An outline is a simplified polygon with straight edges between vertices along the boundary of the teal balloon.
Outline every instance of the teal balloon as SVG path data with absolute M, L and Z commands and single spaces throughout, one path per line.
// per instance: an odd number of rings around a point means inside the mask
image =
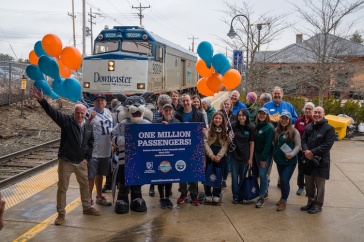
M 227 70 L 225 70 L 227 65 L 231 65 L 230 64 L 228 60 L 224 54 L 218 53 L 212 57 L 212 64 L 215 70 L 215 72 L 217 72 L 223 75 L 222 72 L 224 72 L 224 75 Z
M 73 78 L 66 78 L 63 84 L 63 89 L 66 94 L 66 98 L 74 102 L 79 101 L 82 99 L 82 89 L 80 84 L 79 81 Z
M 58 95 L 62 97 L 67 98 L 66 95 L 66 94 L 63 89 L 63 85 L 64 81 L 63 79 L 59 80 L 54 80 L 52 83 L 52 88 L 54 92 Z
M 35 82 L 34 85 L 38 90 L 42 89 L 43 93 L 48 96 L 52 98 L 53 99 L 58 99 L 58 95 L 54 92 L 53 92 L 48 83 L 44 80 L 39 80 Z
M 42 46 L 42 41 L 37 41 L 34 46 L 34 50 L 37 56 L 40 57 L 44 55 L 47 55 Z
M 33 65 L 29 65 L 28 67 L 27 65 L 26 72 L 27 76 L 31 79 L 35 81 L 43 80 L 45 79 L 43 74 L 39 68 L 37 66 Z
M 214 51 L 212 46 L 209 42 L 205 41 L 203 41 L 198 45 L 197 49 L 197 52 L 200 58 L 204 60 L 208 68 L 211 68 L 212 59 L 213 55 L 213 51 Z
M 38 61 L 38 66 L 41 71 L 46 75 L 54 79 L 55 80 L 60 81 L 61 79 L 59 72 L 59 67 L 57 61 L 52 57 L 43 55 L 43 56 L 40 57 Z
M 229 70 L 231 66 L 230 67 L 230 63 L 228 60 L 228 62 L 223 69 L 222 69 L 220 74 L 221 74 L 223 77 L 225 73 Z

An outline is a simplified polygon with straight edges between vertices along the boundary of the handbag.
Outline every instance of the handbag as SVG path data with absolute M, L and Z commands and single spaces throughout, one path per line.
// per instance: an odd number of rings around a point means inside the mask
M 240 191 L 241 199 L 249 201 L 259 196 L 259 187 L 257 177 L 253 176 L 252 172 L 252 168 L 251 170 L 250 166 L 245 177 Z
M 209 163 L 206 168 L 205 175 L 205 180 L 204 184 L 211 187 L 217 188 L 221 187 L 222 177 L 222 170 L 220 167 L 216 166 L 215 166 L 211 163 Z

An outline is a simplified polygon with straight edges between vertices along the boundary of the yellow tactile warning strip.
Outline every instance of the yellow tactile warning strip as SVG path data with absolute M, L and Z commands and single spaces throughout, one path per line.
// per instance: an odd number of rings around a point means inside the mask
M 58 181 L 58 177 L 57 170 L 58 166 L 54 166 L 46 170 L 41 173 L 31 177 L 25 180 L 13 185 L 12 186 L 1 191 L 3 198 L 6 202 L 6 205 L 5 209 L 8 209 L 12 207 L 37 193 L 54 184 Z
M 14 240 L 13 241 L 13 242 L 28 241 L 34 237 L 39 233 L 46 228 L 51 224 L 53 224 L 58 215 L 58 213 L 56 213 L 41 222 L 20 236 Z M 72 212 L 71 211 L 78 207 L 81 203 L 80 197 L 77 198 L 65 207 L 66 213 Z

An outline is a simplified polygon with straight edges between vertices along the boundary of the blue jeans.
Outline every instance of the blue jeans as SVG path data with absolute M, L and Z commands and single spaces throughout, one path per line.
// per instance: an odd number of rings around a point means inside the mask
M 226 181 L 229 173 L 231 169 L 230 170 L 231 165 L 230 158 L 230 154 L 227 154 L 224 160 L 225 160 L 223 164 L 223 170 L 222 168 L 223 173 L 222 178 L 223 181 Z
M 261 167 L 260 163 L 261 159 L 261 154 L 255 153 L 255 160 L 257 165 L 259 169 L 260 187 L 260 192 L 259 196 L 264 196 L 266 193 L 268 189 L 269 184 L 268 183 L 268 175 L 267 175 L 270 165 L 272 161 L 272 157 L 273 156 L 269 155 L 266 160 L 266 164 L 265 168 Z
M 239 161 L 237 161 L 231 156 L 230 155 L 231 169 L 232 183 L 232 187 L 233 199 L 235 200 L 239 200 L 239 192 L 242 188 L 242 185 L 246 175 L 247 169 L 247 164 Z
M 289 183 L 296 166 L 296 164 L 291 164 L 287 165 L 277 164 L 277 167 L 280 179 L 281 189 L 281 199 L 286 200 L 287 200 L 290 190 L 290 183 Z

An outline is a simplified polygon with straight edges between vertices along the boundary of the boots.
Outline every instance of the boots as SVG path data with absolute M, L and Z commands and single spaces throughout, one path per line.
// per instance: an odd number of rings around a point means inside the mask
M 283 211 L 287 208 L 286 207 L 287 202 L 283 200 L 280 200 L 280 202 L 277 208 L 277 211 Z

